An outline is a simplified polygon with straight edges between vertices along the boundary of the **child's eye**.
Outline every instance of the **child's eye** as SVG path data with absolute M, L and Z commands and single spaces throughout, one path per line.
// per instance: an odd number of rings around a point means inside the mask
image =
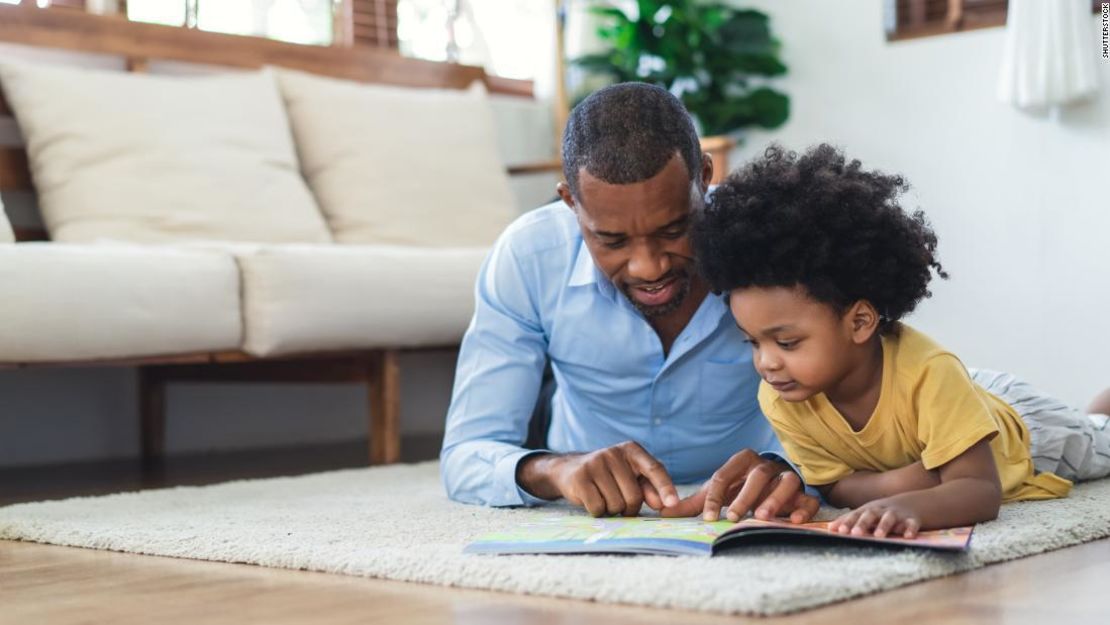
M 785 350 L 790 350 L 794 349 L 797 345 L 799 341 L 795 340 L 790 341 L 776 341 L 779 347 Z

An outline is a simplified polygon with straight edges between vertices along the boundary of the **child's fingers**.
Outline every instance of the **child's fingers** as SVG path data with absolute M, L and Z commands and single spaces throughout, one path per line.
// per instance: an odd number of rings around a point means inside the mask
M 880 518 L 875 528 L 874 533 L 875 536 L 881 538 L 886 536 L 892 531 L 899 521 L 898 515 L 892 510 L 887 510 Z
M 870 509 L 862 511 L 852 530 L 852 535 L 862 536 L 870 533 L 875 524 L 879 518 L 879 514 Z
M 840 533 L 849 533 L 852 527 L 855 523 L 861 511 L 855 510 L 842 515 L 833 521 L 831 529 Z
M 905 521 L 906 526 L 903 534 L 905 538 L 915 538 L 920 530 L 920 520 L 916 518 L 910 518 Z

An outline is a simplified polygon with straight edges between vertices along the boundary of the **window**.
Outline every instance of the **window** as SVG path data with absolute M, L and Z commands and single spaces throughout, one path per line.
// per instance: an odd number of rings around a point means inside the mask
M 130 20 L 180 26 L 185 25 L 212 32 L 263 37 L 300 44 L 331 45 L 333 41 L 335 4 L 330 0 L 129 0 L 126 4 L 127 15 Z
M 397 48 L 397 0 L 22 0 L 40 7 L 77 9 L 100 14 L 125 14 L 131 21 L 192 28 L 206 31 L 268 38 L 292 43 L 327 46 L 362 45 Z M 4 4 L 19 4 L 21 0 L 0 0 Z
M 1004 25 L 1006 20 L 1007 0 L 886 0 L 885 15 L 887 36 L 889 40 L 934 35 L 977 28 Z
M 887 40 L 895 40 L 942 34 L 988 27 L 1005 25 L 1008 5 L 1007 0 L 885 0 L 884 15 Z M 1100 9 L 1100 0 L 1094 0 L 1091 5 L 1096 12 Z
M 79 8 L 83 9 L 85 5 L 85 0 L 25 0 L 30 4 L 35 4 L 40 7 L 54 6 L 72 8 Z M 20 4 L 22 0 L 0 0 L 0 4 Z
M 404 55 L 436 61 L 452 61 L 484 67 L 488 73 L 501 77 L 530 80 L 535 79 L 552 60 L 555 26 L 555 3 L 547 0 L 397 0 L 397 28 L 400 50 Z

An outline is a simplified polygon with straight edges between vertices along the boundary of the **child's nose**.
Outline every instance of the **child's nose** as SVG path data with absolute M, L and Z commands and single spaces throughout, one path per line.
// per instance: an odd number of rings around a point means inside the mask
M 761 350 L 759 358 L 760 358 L 759 362 L 761 369 L 772 371 L 781 369 L 782 365 L 781 359 L 768 352 L 771 350 Z

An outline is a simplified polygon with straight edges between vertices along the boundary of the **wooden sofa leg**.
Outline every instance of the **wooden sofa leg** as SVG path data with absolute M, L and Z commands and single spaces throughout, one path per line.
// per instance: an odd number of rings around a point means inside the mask
M 400 461 L 401 442 L 400 423 L 400 386 L 399 353 L 395 350 L 383 350 L 376 353 L 371 359 L 369 370 L 369 464 L 389 464 Z
M 164 460 L 166 419 L 165 418 L 165 394 L 166 382 L 157 367 L 138 367 L 139 379 L 138 389 L 139 397 L 141 459 L 143 468 L 149 470 L 160 468 Z

